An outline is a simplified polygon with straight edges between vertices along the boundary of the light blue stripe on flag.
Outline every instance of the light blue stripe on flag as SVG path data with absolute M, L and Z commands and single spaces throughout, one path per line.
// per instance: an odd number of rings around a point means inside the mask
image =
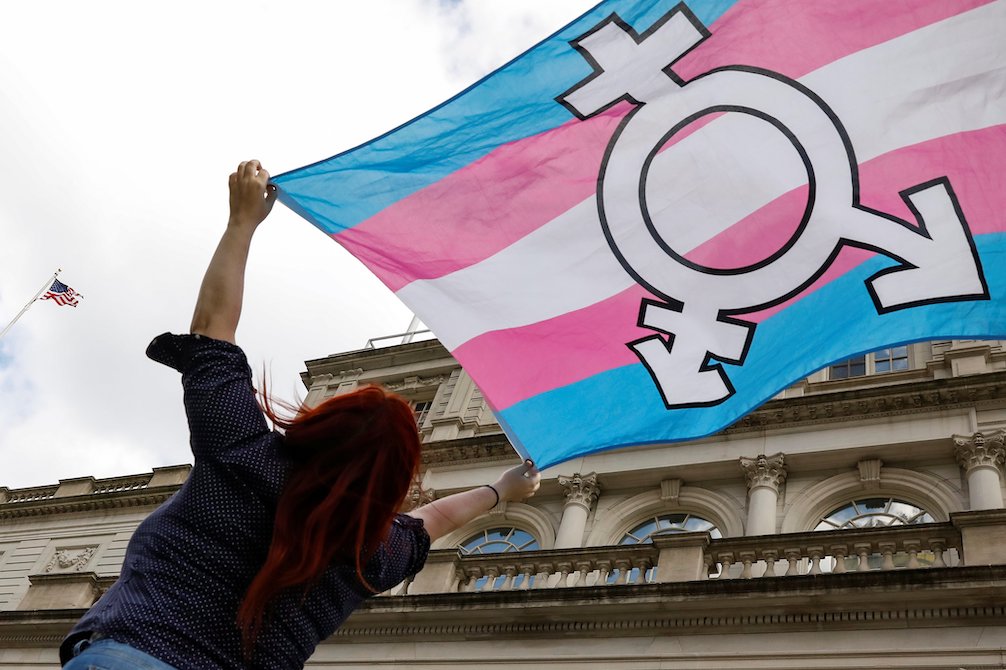
M 725 366 L 738 393 L 715 407 L 666 410 L 651 377 L 641 364 L 620 367 L 520 402 L 500 413 L 511 429 L 522 437 L 523 446 L 541 469 L 585 453 L 584 448 L 592 445 L 592 452 L 623 445 L 655 443 L 696 439 L 718 432 L 789 385 L 793 381 L 832 363 L 885 347 L 925 340 L 972 338 L 1006 338 L 1006 301 L 996 300 L 939 303 L 878 315 L 863 284 L 867 278 L 894 262 L 879 255 L 758 325 L 758 335 L 743 366 Z M 1006 295 L 1006 233 L 984 234 L 975 238 L 992 296 Z M 821 331 L 816 338 L 807 338 L 806 324 L 814 324 Z M 615 395 L 617 402 L 606 402 Z
M 330 235 L 354 226 L 392 204 L 479 159 L 504 144 L 542 133 L 569 121 L 574 117 L 553 99 L 591 73 L 590 64 L 568 44 L 614 11 L 641 33 L 677 4 L 678 0 L 607 0 L 501 68 L 446 102 L 394 130 L 355 148 L 311 165 L 279 175 L 272 180 L 280 186 L 280 200 Z M 707 27 L 738 0 L 693 0 L 687 5 Z

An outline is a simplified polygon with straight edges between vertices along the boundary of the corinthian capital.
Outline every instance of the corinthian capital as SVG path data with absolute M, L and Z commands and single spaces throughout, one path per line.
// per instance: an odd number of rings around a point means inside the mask
M 753 459 L 742 457 L 739 462 L 745 474 L 749 490 L 760 487 L 768 487 L 778 491 L 779 487 L 785 480 L 787 475 L 784 465 L 784 457 L 781 452 L 771 456 L 759 455 Z
M 576 473 L 568 477 L 564 476 L 558 476 L 558 482 L 564 489 L 567 504 L 578 504 L 590 510 L 597 498 L 601 490 L 597 482 L 596 473 L 592 472 L 585 475 Z
M 432 489 L 426 489 L 418 482 L 413 482 L 403 503 L 401 511 L 406 512 L 411 511 L 429 503 L 436 499 L 436 492 Z
M 1006 458 L 1006 448 L 1003 443 L 1006 438 L 1006 431 L 1001 429 L 988 435 L 978 432 L 971 436 L 959 435 L 954 435 L 955 453 L 958 461 L 967 473 L 978 467 L 989 467 L 1000 471 Z

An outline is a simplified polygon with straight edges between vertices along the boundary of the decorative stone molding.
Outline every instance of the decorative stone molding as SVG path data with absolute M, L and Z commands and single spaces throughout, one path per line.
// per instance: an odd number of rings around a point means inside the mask
M 429 442 L 423 445 L 423 449 L 421 457 L 422 463 L 426 467 L 449 464 L 470 464 L 480 462 L 496 462 L 507 461 L 519 464 L 520 458 L 503 434 Z
M 341 370 L 336 373 L 324 373 L 311 377 L 312 385 L 322 384 L 327 386 L 332 384 L 357 378 L 363 375 L 365 369 L 361 368 L 355 368 L 347 370 Z
M 948 521 L 950 513 L 966 510 L 966 499 L 962 490 L 944 478 L 925 472 L 884 466 L 880 490 L 882 494 L 902 499 L 927 511 L 939 522 Z M 806 487 L 797 495 L 786 503 L 786 509 L 780 532 L 785 534 L 809 531 L 816 527 L 822 518 L 839 507 L 856 498 L 863 496 L 864 488 L 858 472 L 849 471 L 828 478 Z
M 865 489 L 879 489 L 881 482 L 881 470 L 883 463 L 880 459 L 866 459 L 856 463 L 860 473 L 860 480 Z
M 63 572 L 82 572 L 97 550 L 97 545 L 92 546 L 69 548 L 57 548 L 52 557 L 44 568 L 44 573 Z
M 889 572 L 851 572 L 808 581 L 800 579 L 739 579 L 641 584 L 629 587 L 625 595 L 615 596 L 606 587 L 603 597 L 588 589 L 546 588 L 514 591 L 425 594 L 420 608 L 414 600 L 391 598 L 369 598 L 334 635 L 335 640 L 504 640 L 582 638 L 589 635 L 623 636 L 726 633 L 783 632 L 892 628 L 926 624 L 939 626 L 998 625 L 1006 612 L 1006 606 L 972 596 L 978 589 L 1002 591 L 1000 583 L 992 581 L 1006 573 L 1004 565 L 959 569 L 934 575 L 924 570 L 901 570 Z M 767 667 L 810 667 L 806 649 L 791 650 L 797 658 L 781 666 L 778 651 L 759 665 Z M 896 596 L 908 590 L 930 596 L 905 603 Z M 540 619 L 519 616 L 529 608 L 551 614 Z M 877 596 L 866 603 L 857 597 L 868 590 Z M 893 667 L 883 663 L 853 664 L 857 667 Z M 993 643 L 989 648 L 998 660 L 999 648 Z M 820 667 L 839 667 L 824 662 Z M 659 667 L 659 662 L 643 666 Z
M 1003 443 L 1006 438 L 1006 431 L 1001 429 L 988 435 L 978 432 L 970 436 L 960 435 L 954 435 L 955 451 L 956 458 L 967 473 L 977 468 L 990 468 L 1001 472 L 1006 456 L 1006 448 Z
M 405 377 L 403 381 L 395 383 L 389 383 L 384 385 L 387 390 L 398 393 L 436 387 L 442 384 L 448 380 L 447 375 L 439 375 L 431 377 L 427 377 L 413 376 Z
M 660 500 L 674 505 L 678 504 L 682 485 L 682 479 L 670 479 L 661 481 L 661 491 Z
M 17 497 L 4 503 L 0 503 L 0 520 L 59 514 L 151 506 L 161 505 L 179 489 L 180 484 L 155 488 L 149 487 L 136 491 L 102 493 L 63 499 L 57 499 L 52 496 L 28 497 Z
M 403 506 L 403 510 L 410 511 L 427 504 L 436 499 L 436 493 L 434 489 L 426 489 L 418 482 L 414 482 L 411 487 L 407 495 Z
M 568 476 L 558 476 L 558 482 L 563 489 L 566 499 L 566 505 L 575 504 L 582 506 L 589 511 L 597 499 L 601 491 L 595 471 L 584 475 L 578 473 Z
M 668 513 L 688 513 L 697 515 L 713 523 L 725 537 L 743 535 L 744 521 L 740 513 L 743 503 L 721 492 L 693 486 L 681 485 L 678 502 L 672 505 L 661 499 L 661 491 L 655 488 L 622 501 L 605 510 L 603 514 L 598 514 L 583 546 L 615 545 L 619 543 L 627 532 L 650 516 Z
M 541 509 L 522 503 L 512 501 L 500 506 L 503 510 L 502 514 L 487 513 L 458 529 L 449 533 L 433 542 L 432 549 L 456 549 L 460 544 L 479 532 L 498 527 L 504 522 L 526 531 L 537 539 L 542 549 L 551 549 L 555 546 L 556 533 L 552 519 L 548 513 Z
M 771 456 L 759 455 L 753 459 L 744 457 L 740 458 L 740 465 L 745 474 L 749 490 L 761 487 L 766 487 L 777 491 L 785 480 L 787 473 L 784 466 L 784 456 L 781 452 Z
M 768 402 L 725 430 L 727 434 L 774 428 L 819 425 L 823 422 L 841 422 L 925 413 L 962 407 L 997 406 L 1006 396 L 1006 371 L 967 377 L 959 377 L 935 381 L 927 380 L 903 384 L 807 395 L 802 397 L 774 400 Z

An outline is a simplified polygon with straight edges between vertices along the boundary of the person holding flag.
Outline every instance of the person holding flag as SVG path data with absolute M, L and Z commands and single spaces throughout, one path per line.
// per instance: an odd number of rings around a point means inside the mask
M 161 334 L 149 346 L 147 356 L 181 372 L 195 466 L 181 490 L 139 525 L 128 546 L 120 578 L 79 621 L 59 648 L 66 670 L 137 668 L 190 670 L 303 667 L 318 643 L 331 634 L 365 598 L 391 588 L 422 568 L 431 542 L 507 500 L 521 500 L 536 493 L 541 476 L 529 461 L 503 473 L 494 483 L 439 499 L 406 515 L 398 513 L 420 466 L 420 441 L 411 408 L 405 401 L 375 386 L 334 397 L 315 407 L 294 407 L 271 400 L 263 388 L 261 408 L 257 401 L 248 362 L 234 340 L 242 305 L 245 268 L 252 237 L 271 209 L 276 195 L 259 161 L 246 161 L 230 177 L 230 219 L 203 279 L 189 335 Z M 276 406 L 296 412 L 292 417 L 281 416 Z M 283 432 L 268 429 L 266 416 Z

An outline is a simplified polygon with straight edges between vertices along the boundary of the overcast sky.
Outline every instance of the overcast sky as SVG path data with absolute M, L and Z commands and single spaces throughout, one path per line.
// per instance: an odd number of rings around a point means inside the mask
M 100 0 L 89 2 L 40 0 L 5 4 L 0 39 L 0 326 L 12 319 L 58 267 L 63 281 L 86 296 L 77 309 L 37 302 L 0 342 L 0 485 L 14 488 L 54 483 L 65 478 L 132 474 L 191 461 L 177 373 L 146 360 L 143 349 L 155 334 L 186 331 L 200 279 L 227 218 L 227 176 L 241 159 L 258 158 L 275 175 L 357 145 L 433 107 L 589 9 L 590 0 L 468 0 L 371 0 L 365 3 L 257 0 L 159 3 Z M 287 397 L 304 391 L 298 376 L 305 360 L 362 347 L 368 338 L 405 331 L 412 314 L 355 259 L 279 203 L 256 237 L 250 262 L 244 313 L 237 337 L 255 370 L 269 369 L 276 394 Z

